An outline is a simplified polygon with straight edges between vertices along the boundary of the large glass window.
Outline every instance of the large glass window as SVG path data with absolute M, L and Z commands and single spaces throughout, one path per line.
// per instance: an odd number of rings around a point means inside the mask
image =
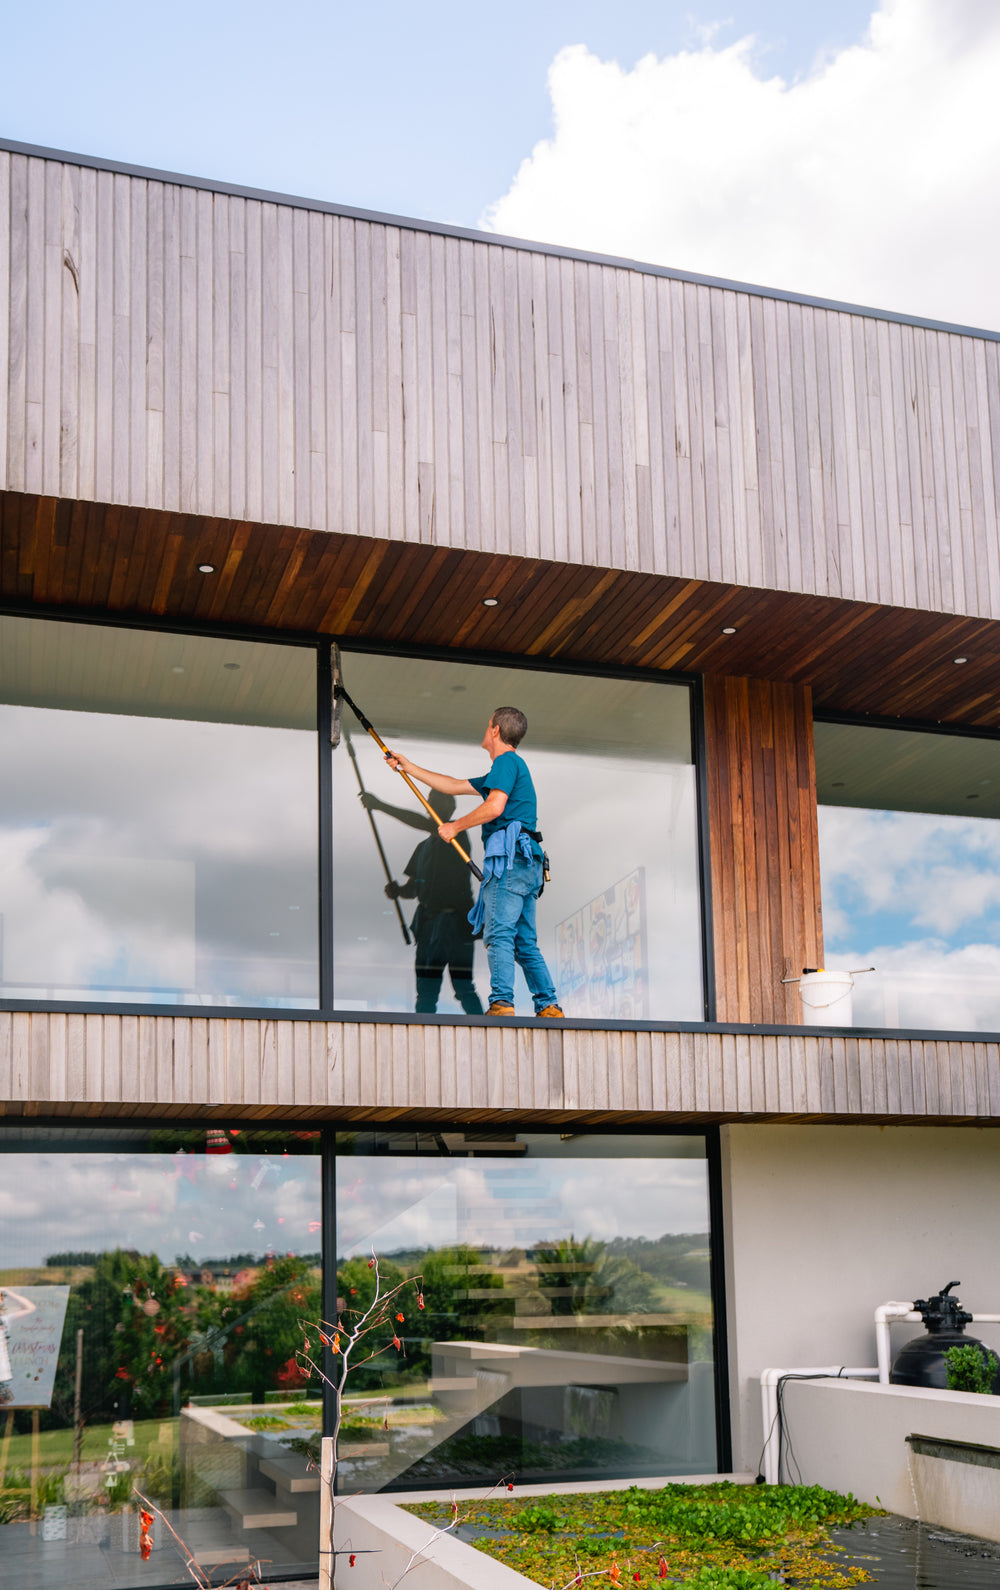
M 0 998 L 312 1007 L 318 1005 L 316 653 L 307 648 L 0 615 Z
M 338 1307 L 359 1308 L 372 1295 L 372 1252 L 390 1284 L 403 1276 L 421 1276 L 425 1307 L 403 1301 L 402 1350 L 363 1366 L 348 1382 L 338 1483 L 344 1491 L 495 1482 L 512 1469 L 524 1481 L 711 1472 L 717 1467 L 707 1167 L 703 1137 L 560 1136 L 494 1132 L 346 1133 L 339 1140 L 337 1167 Z
M 366 654 L 344 654 L 345 686 L 387 742 L 422 767 L 464 778 L 488 772 L 490 763 L 479 745 L 491 713 L 498 705 L 518 705 L 528 717 L 528 735 L 520 748 L 535 783 L 541 828 L 553 875 L 538 904 L 539 942 L 567 1014 L 598 1019 L 702 1019 L 703 1007 L 697 821 L 689 689 L 678 685 Z M 338 1009 L 404 1011 L 417 1007 L 455 1013 L 486 1003 L 490 982 L 481 943 L 461 950 L 472 961 L 474 996 L 460 975 L 454 985 L 443 969 L 450 958 L 440 951 L 439 989 L 417 988 L 413 922 L 419 907 L 418 931 L 448 913 L 461 934 L 472 896 L 463 866 L 425 898 L 417 879 L 427 872 L 416 852 L 432 832 L 422 809 L 345 706 L 343 742 L 333 754 L 335 998 Z M 395 903 L 386 898 L 386 870 L 409 893 Z M 530 1011 L 530 1001 L 519 971 L 516 998 L 519 1011 Z M 483 859 L 479 830 L 471 833 L 473 859 Z M 457 812 L 472 809 L 473 797 L 461 797 Z
M 818 721 L 815 736 L 825 953 L 828 968 L 876 966 L 875 972 L 855 980 L 854 1024 L 921 1029 L 1000 1031 L 1000 742 L 994 739 Z
M 260 1559 L 266 1576 L 316 1572 L 319 1481 L 314 1465 L 322 1423 L 319 1387 L 298 1368 L 302 1320 L 321 1316 L 321 1162 L 319 1133 L 167 1127 L 155 1130 L 69 1129 L 50 1136 L 41 1130 L 3 1127 L 0 1140 L 0 1576 L 13 1590 L 60 1584 L 82 1590 L 189 1582 L 184 1548 L 221 1581 Z M 141 1496 L 150 1499 L 175 1528 L 183 1547 L 156 1517 L 147 1561 L 142 1557 L 138 1513 Z

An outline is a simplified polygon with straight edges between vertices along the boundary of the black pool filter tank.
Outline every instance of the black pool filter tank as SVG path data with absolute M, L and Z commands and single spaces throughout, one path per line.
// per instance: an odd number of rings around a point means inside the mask
M 949 1295 L 960 1282 L 952 1281 L 938 1293 L 926 1300 L 914 1300 L 913 1309 L 921 1314 L 927 1334 L 912 1339 L 903 1346 L 893 1360 L 889 1380 L 894 1384 L 947 1389 L 947 1366 L 942 1355 L 955 1346 L 978 1346 L 985 1356 L 988 1350 L 982 1343 L 965 1335 L 965 1326 L 973 1320 L 973 1315 L 963 1310 L 958 1299 Z M 1000 1392 L 1000 1368 L 998 1368 L 993 1387 L 994 1393 Z

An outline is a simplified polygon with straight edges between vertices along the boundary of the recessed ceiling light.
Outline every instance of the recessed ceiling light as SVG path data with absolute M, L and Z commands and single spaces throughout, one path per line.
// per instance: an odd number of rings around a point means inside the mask
M 223 669 L 231 671 L 236 671 L 240 669 L 241 665 L 235 662 L 227 662 L 223 664 Z
M 499 598 L 492 596 L 483 599 L 482 604 L 483 606 L 492 608 L 499 605 Z
M 962 656 L 954 658 L 953 661 L 956 665 L 966 664 L 969 660 L 967 657 Z
M 202 563 L 198 565 L 198 572 L 205 574 L 211 574 L 216 572 L 216 566 L 210 563 Z
M 172 665 L 171 672 L 176 675 L 182 675 L 186 672 L 184 666 L 180 665 Z
M 732 635 L 737 633 L 736 627 L 732 626 L 727 626 L 722 628 L 721 633 L 724 635 Z

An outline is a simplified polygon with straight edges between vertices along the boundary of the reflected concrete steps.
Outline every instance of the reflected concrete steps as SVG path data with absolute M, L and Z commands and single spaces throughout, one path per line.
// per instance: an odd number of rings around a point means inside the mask
M 338 1449 L 338 1456 L 341 1461 L 350 1459 L 384 1457 L 388 1456 L 390 1452 L 390 1446 L 389 1442 L 371 1441 L 363 1442 L 340 1442 Z
M 292 1528 L 299 1522 L 297 1512 L 274 1493 L 264 1488 L 251 1488 L 242 1490 L 224 1491 L 219 1492 L 220 1503 L 229 1514 L 244 1530 Z
M 203 1547 L 196 1547 L 192 1542 L 187 1542 L 196 1563 L 202 1568 L 211 1568 L 232 1564 L 240 1566 L 249 1564 L 254 1557 L 249 1548 L 206 1543 Z
M 220 1510 L 214 1509 L 215 1519 L 207 1518 L 177 1520 L 178 1531 L 182 1537 L 184 1544 L 201 1567 L 211 1568 L 229 1563 L 237 1565 L 250 1563 L 253 1555 L 249 1547 L 225 1538 L 230 1528 L 228 1520 L 223 1521 Z
M 263 1475 L 274 1482 L 279 1492 L 284 1492 L 288 1495 L 311 1492 L 318 1492 L 320 1488 L 320 1474 L 318 1468 L 308 1469 L 303 1459 L 291 1455 L 287 1457 L 259 1459 L 259 1469 Z

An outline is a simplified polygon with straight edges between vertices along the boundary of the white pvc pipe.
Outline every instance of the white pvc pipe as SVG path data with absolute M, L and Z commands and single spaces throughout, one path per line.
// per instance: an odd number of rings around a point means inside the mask
M 906 1321 L 919 1322 L 923 1318 L 919 1312 L 914 1311 L 912 1302 L 890 1301 L 878 1306 L 875 1311 L 875 1328 L 879 1381 L 883 1384 L 889 1384 L 891 1362 L 890 1323 L 894 1321 Z M 971 1320 L 975 1323 L 1000 1323 L 1000 1314 L 974 1313 Z
M 786 1377 L 843 1378 L 878 1379 L 878 1368 L 850 1368 L 839 1365 L 814 1367 L 785 1369 L 773 1368 L 765 1370 L 760 1377 L 764 1436 L 763 1459 L 763 1472 L 766 1483 L 778 1484 L 779 1447 L 778 1414 L 778 1383 Z
M 875 1328 L 878 1377 L 880 1383 L 888 1385 L 891 1360 L 890 1321 L 895 1320 L 921 1321 L 921 1315 L 913 1310 L 912 1300 L 907 1302 L 897 1301 L 888 1301 L 878 1306 L 875 1311 Z
M 890 1323 L 894 1321 L 921 1322 L 922 1316 L 913 1309 L 912 1301 L 887 1301 L 875 1309 L 877 1368 L 846 1367 L 839 1365 L 787 1369 L 773 1368 L 765 1370 L 760 1376 L 764 1438 L 763 1457 L 763 1472 L 766 1483 L 778 1484 L 779 1444 L 778 1419 L 778 1383 L 786 1377 L 821 1377 L 877 1380 L 882 1384 L 888 1384 L 891 1360 Z M 974 1323 L 1000 1323 L 1000 1313 L 974 1313 L 971 1318 Z

